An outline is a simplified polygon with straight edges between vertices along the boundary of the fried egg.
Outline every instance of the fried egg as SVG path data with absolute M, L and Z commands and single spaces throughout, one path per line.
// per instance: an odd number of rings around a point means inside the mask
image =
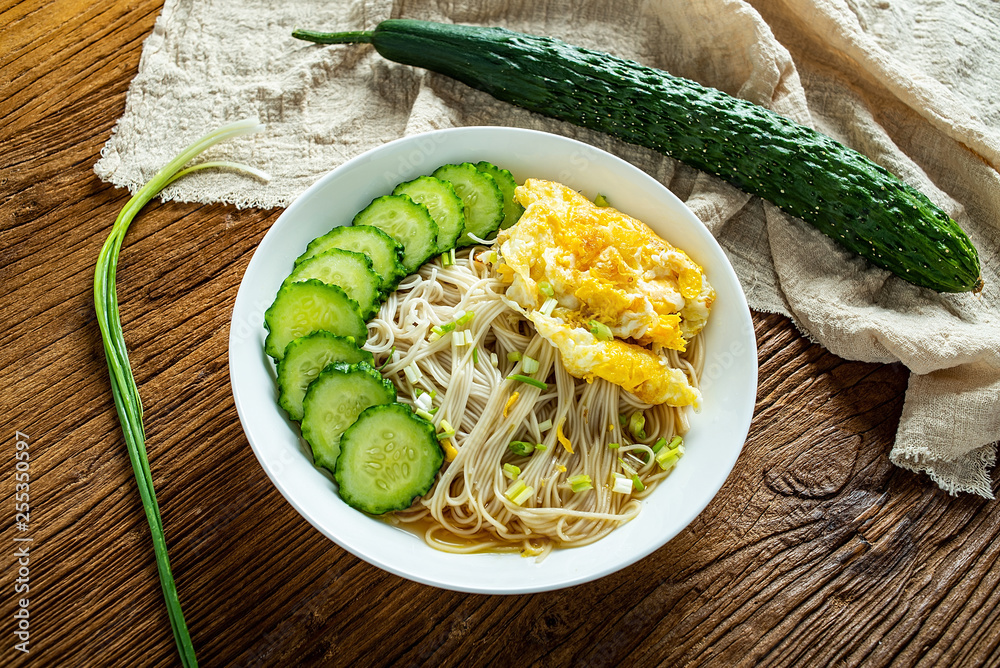
M 613 382 L 649 404 L 700 405 L 700 394 L 683 371 L 670 367 L 664 349 L 686 351 L 687 342 L 703 329 L 716 295 L 702 270 L 687 254 L 664 241 L 643 223 L 610 207 L 599 207 L 573 189 L 551 181 L 528 179 L 514 194 L 525 210 L 518 222 L 498 235 L 499 260 L 495 269 L 507 285 L 506 297 L 521 308 L 542 336 L 558 348 L 565 367 L 574 376 L 591 380 L 597 377 Z M 613 337 L 598 335 L 609 330 Z

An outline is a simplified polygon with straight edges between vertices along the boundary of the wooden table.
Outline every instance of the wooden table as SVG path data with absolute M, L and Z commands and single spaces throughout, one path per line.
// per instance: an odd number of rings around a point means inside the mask
M 229 386 L 227 346 L 230 315 L 239 281 L 256 246 L 279 212 L 154 202 L 130 230 L 119 273 L 123 324 L 144 405 L 150 456 L 180 595 L 202 665 L 374 665 L 967 665 L 1000 664 L 1000 505 L 970 496 L 949 497 L 926 479 L 891 466 L 888 456 L 909 375 L 904 367 L 847 362 L 804 340 L 784 317 L 755 315 L 761 375 L 755 417 L 743 454 L 716 500 L 679 537 L 635 566 L 592 583 L 553 593 L 504 597 L 452 593 L 402 580 L 349 555 L 312 528 L 277 492 L 254 457 L 239 424 Z M 114 409 L 92 301 L 92 272 L 99 249 L 128 193 L 98 181 L 91 168 L 123 107 L 125 94 L 160 6 L 158 0 L 109 2 L 28 0 L 0 9 L 0 165 L 0 269 L 4 325 L 0 338 L 3 433 L 2 509 L 14 515 L 15 444 L 19 430 L 30 443 L 30 528 L 26 533 L 3 521 L 0 663 L 21 665 L 171 665 L 177 660 L 154 565 L 150 538 Z M 30 542 L 30 655 L 13 650 L 18 569 L 14 538 L 26 536 Z

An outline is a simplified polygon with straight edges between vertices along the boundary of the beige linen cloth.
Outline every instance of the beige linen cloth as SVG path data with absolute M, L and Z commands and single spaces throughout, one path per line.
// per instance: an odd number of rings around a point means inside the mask
M 347 0 L 312 2 L 305 0 L 166 0 L 130 89 L 126 109 L 95 168 L 100 178 L 134 190 L 192 139 L 225 122 L 255 114 L 268 124 L 266 133 L 217 146 L 213 153 L 262 167 L 275 177 L 267 186 L 235 174 L 198 173 L 165 192 L 165 198 L 264 207 L 282 207 L 325 172 L 368 149 L 404 135 L 460 125 L 506 125 L 540 129 L 575 137 L 615 153 L 655 176 L 686 201 L 726 249 L 754 310 L 787 314 L 804 334 L 844 358 L 884 363 L 901 362 L 912 371 L 891 460 L 898 465 L 926 473 L 945 490 L 992 497 L 990 472 L 1000 434 L 1000 129 L 1000 5 L 992 0 L 941 2 L 934 0 L 567 0 L 509 1 Z M 502 27 L 551 36 L 644 63 L 754 101 L 826 133 L 869 156 L 927 194 L 962 225 L 980 251 L 986 288 L 981 295 L 941 295 L 907 284 L 844 251 L 811 227 L 711 176 L 697 172 L 659 154 L 509 106 L 442 76 L 385 61 L 368 46 L 315 46 L 290 38 L 293 27 L 339 30 L 370 29 L 389 16 Z

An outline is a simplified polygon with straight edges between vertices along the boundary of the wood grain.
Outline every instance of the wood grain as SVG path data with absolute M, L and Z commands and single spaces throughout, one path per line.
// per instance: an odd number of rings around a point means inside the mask
M 144 404 L 150 457 L 178 587 L 200 661 L 205 666 L 350 665 L 486 665 L 951 666 L 1000 665 L 1000 505 L 967 496 L 949 497 L 926 479 L 892 467 L 887 459 L 909 376 L 904 368 L 847 362 L 804 340 L 783 317 L 755 315 L 761 380 L 750 438 L 731 476 L 713 503 L 675 540 L 631 568 L 570 590 L 526 596 L 495 597 L 447 592 L 401 580 L 351 556 L 313 530 L 275 490 L 254 458 L 237 419 L 228 380 L 227 337 L 235 292 L 250 255 L 278 212 L 153 203 L 130 230 L 119 272 L 123 326 Z M 124 95 L 161 4 L 156 0 L 28 0 L 0 8 L 0 197 L 0 306 L 7 325 L 0 331 L 4 471 L 0 471 L 2 508 L 12 515 L 14 431 L 28 433 L 31 445 L 31 654 L 13 651 L 15 558 L 5 547 L 0 619 L 0 663 L 7 665 L 175 665 L 176 657 L 153 562 L 151 542 L 114 411 L 92 304 L 91 279 L 97 252 L 127 194 L 98 181 L 91 169 L 124 104 Z M 3 522 L 2 545 L 13 545 L 14 529 Z

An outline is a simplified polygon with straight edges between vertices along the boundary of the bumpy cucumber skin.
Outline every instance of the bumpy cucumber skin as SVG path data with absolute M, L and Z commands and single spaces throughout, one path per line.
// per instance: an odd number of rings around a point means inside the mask
M 429 466 L 433 473 L 423 480 L 414 482 L 405 488 L 394 490 L 395 501 L 382 502 L 371 498 L 360 489 L 356 489 L 354 481 L 348 478 L 351 474 L 343 463 L 350 453 L 346 454 L 342 446 L 334 475 L 338 485 L 338 493 L 347 504 L 354 508 L 373 515 L 379 515 L 396 510 L 402 510 L 410 507 L 416 498 L 425 494 L 432 488 L 438 471 L 443 463 L 444 456 L 437 439 L 434 427 L 431 423 L 416 416 L 408 406 L 398 403 L 373 406 L 360 413 L 357 421 L 346 430 L 341 438 L 342 445 L 346 439 L 349 447 L 352 441 L 351 433 L 354 429 L 363 427 L 365 422 L 362 418 L 376 419 L 379 414 L 394 413 L 407 419 L 414 430 L 422 431 L 428 448 Z
M 268 333 L 265 340 L 265 352 L 277 361 L 283 358 L 285 347 L 294 339 L 322 329 L 343 336 L 349 336 L 362 343 L 367 340 L 367 328 L 360 314 L 360 310 L 356 302 L 348 297 L 340 286 L 331 286 L 315 279 L 310 279 L 305 281 L 282 286 L 272 304 L 264 313 L 264 326 Z M 315 297 L 328 298 L 348 309 L 348 317 L 339 319 L 335 322 L 316 323 L 312 326 L 293 331 L 287 329 L 279 320 L 291 314 L 283 312 L 290 307 L 284 300 L 288 293 L 293 293 L 299 291 L 312 291 Z
M 471 162 L 444 164 L 433 172 L 433 177 L 451 183 L 465 206 L 465 228 L 455 244 L 459 248 L 474 245 L 478 243 L 468 235 L 472 234 L 482 239 L 488 239 L 496 233 L 503 221 L 504 213 L 504 203 L 503 194 L 492 175 L 479 169 Z M 492 200 L 481 204 L 493 204 L 498 216 L 487 221 L 475 215 L 474 207 L 479 206 L 478 195 L 490 196 Z M 461 192 L 469 182 L 473 182 L 474 196 L 472 200 L 475 204 L 468 203 Z
M 335 248 L 364 253 L 374 260 L 371 249 L 366 242 L 357 240 L 357 236 L 363 228 L 365 235 L 380 236 L 385 244 L 393 248 L 387 261 L 381 253 L 383 260 L 375 270 L 383 278 L 381 288 L 385 294 L 393 291 L 401 279 L 406 276 L 406 271 L 402 264 L 403 246 L 383 231 L 375 227 L 363 226 L 344 226 L 336 227 L 326 234 L 311 240 L 304 253 L 295 260 L 295 266 L 325 251 Z M 347 239 L 341 240 L 342 235 Z
M 810 223 L 842 245 L 911 283 L 941 292 L 981 291 L 982 285 L 978 253 L 960 226 L 924 195 L 867 158 L 828 137 L 752 103 L 653 68 L 549 38 L 515 33 L 504 29 L 472 27 L 393 18 L 378 24 L 370 40 L 382 57 L 445 74 L 501 99 L 535 112 L 603 132 L 658 151 L 724 179 L 743 190 L 773 202 L 783 210 Z
M 371 258 L 364 253 L 337 248 L 333 248 L 316 255 L 296 265 L 282 286 L 297 282 L 301 282 L 310 278 L 341 287 L 349 297 L 357 303 L 360 315 L 366 321 L 373 317 L 382 302 L 382 276 L 375 272 Z M 350 268 L 363 278 L 363 284 L 347 281 L 330 282 L 325 280 L 318 274 L 309 270 L 311 263 L 321 263 L 323 257 L 338 257 L 357 266 Z
M 317 369 L 317 375 L 327 366 L 335 362 L 350 364 L 361 362 L 374 366 L 374 359 L 371 352 L 359 348 L 353 337 L 336 335 L 324 330 L 321 330 L 293 340 L 286 346 L 284 356 L 277 364 L 277 384 L 279 392 L 278 403 L 288 414 L 291 419 L 298 421 L 302 420 L 302 402 L 307 388 L 291 387 L 296 370 L 291 366 L 299 362 L 298 358 L 303 355 L 314 355 L 318 352 L 326 353 L 327 362 Z
M 353 218 L 352 225 L 357 226 L 370 225 L 380 229 L 394 239 L 403 247 L 403 256 L 402 263 L 406 272 L 411 273 L 416 272 L 420 266 L 437 252 L 438 227 L 426 206 L 412 200 L 406 195 L 384 195 L 376 198 Z M 384 206 L 398 205 L 411 208 L 415 215 L 425 216 L 428 224 L 428 230 L 433 242 L 428 252 L 419 252 L 413 245 L 411 239 L 402 239 L 395 237 L 388 231 L 378 226 L 376 220 L 368 222 L 373 212 Z
M 441 188 L 446 194 L 444 196 L 452 200 L 455 210 L 455 217 L 456 229 L 449 233 L 435 217 L 435 222 L 439 225 L 438 244 L 438 252 L 445 252 L 454 248 L 465 227 L 464 206 L 462 201 L 455 191 L 451 183 L 430 176 L 424 175 L 410 181 L 398 184 L 392 191 L 392 195 L 405 195 L 417 202 L 427 206 L 426 202 L 416 197 L 413 189 L 419 189 L 423 187 Z M 428 210 L 434 218 L 434 213 L 428 205 Z
M 498 167 L 486 161 L 480 161 L 475 165 L 478 170 L 491 175 L 500 189 L 503 197 L 504 217 L 499 229 L 508 229 L 516 223 L 524 211 L 524 207 L 515 199 L 514 192 L 518 184 L 509 170 Z
M 389 380 L 382 377 L 378 371 L 364 361 L 351 365 L 336 362 L 327 366 L 310 386 L 303 401 L 304 415 L 301 424 L 301 432 L 303 437 L 310 445 L 313 451 L 315 464 L 334 472 L 336 460 L 339 455 L 339 442 L 343 435 L 356 419 L 352 420 L 338 437 L 337 454 L 332 457 L 330 461 L 325 460 L 317 450 L 320 440 L 312 430 L 312 422 L 309 418 L 314 389 L 321 392 L 323 377 L 333 374 L 364 374 L 378 386 L 385 395 L 386 403 L 395 402 L 397 397 L 395 386 Z M 357 416 L 372 406 L 370 405 L 359 411 Z

